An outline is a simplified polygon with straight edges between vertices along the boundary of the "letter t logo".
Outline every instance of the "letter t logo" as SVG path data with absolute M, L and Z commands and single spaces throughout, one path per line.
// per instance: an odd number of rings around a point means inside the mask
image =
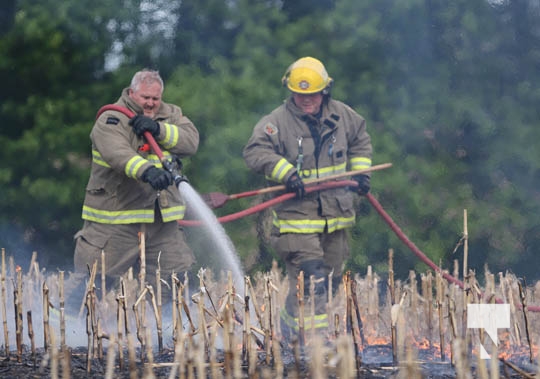
M 495 345 L 498 346 L 498 336 L 497 329 L 510 327 L 510 308 L 509 304 L 467 304 L 467 328 L 480 328 L 484 329 Z M 480 346 L 480 359 L 489 359 L 491 358 L 481 343 Z

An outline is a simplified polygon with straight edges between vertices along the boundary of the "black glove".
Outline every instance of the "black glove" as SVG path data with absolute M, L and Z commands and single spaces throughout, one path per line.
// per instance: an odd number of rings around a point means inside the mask
M 366 175 L 361 174 L 359 175 L 353 176 L 353 178 L 352 179 L 358 183 L 358 187 L 352 187 L 351 190 L 359 194 L 360 195 L 366 195 L 370 190 L 370 177 Z
M 296 193 L 296 199 L 301 199 L 304 197 L 305 191 L 304 184 L 301 178 L 300 178 L 296 173 L 289 177 L 289 178 L 286 183 L 286 191 L 288 192 L 292 192 Z
M 160 128 L 159 123 L 148 117 L 143 115 L 137 115 L 130 119 L 129 123 L 132 127 L 135 134 L 142 136 L 145 131 L 150 132 L 154 137 L 158 136 L 160 132 Z
M 154 166 L 144 171 L 141 177 L 141 181 L 148 183 L 156 190 L 162 190 L 166 188 L 174 182 L 172 174 L 167 171 L 158 168 Z

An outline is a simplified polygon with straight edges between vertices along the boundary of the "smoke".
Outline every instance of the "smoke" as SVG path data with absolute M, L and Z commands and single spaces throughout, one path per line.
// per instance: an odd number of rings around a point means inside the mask
M 0 248 L 5 249 L 6 254 L 17 257 L 18 264 L 24 267 L 28 267 L 32 258 L 33 252 L 37 250 L 32 241 L 33 234 L 33 230 L 23 230 L 21 227 L 11 224 L 0 223 Z
M 46 272 L 45 268 L 41 268 L 38 260 L 48 262 L 47 257 L 39 257 L 38 251 L 33 244 L 33 231 L 25 231 L 13 225 L 2 225 L 0 229 L 0 242 L 3 249 L 3 260 L 0 274 L 0 326 L 2 330 L 0 337 L 0 344 L 12 351 L 17 348 L 17 332 L 22 333 L 22 344 L 28 346 L 33 342 L 37 349 L 46 346 L 46 336 L 53 336 L 57 344 L 65 343 L 71 347 L 87 347 L 92 338 L 92 332 L 105 335 L 119 333 L 118 302 L 119 288 L 100 288 L 102 285 L 98 278 L 93 288 L 96 294 L 95 315 L 100 324 L 98 330 L 93 330 L 92 320 L 87 320 L 88 310 L 85 306 L 88 276 L 58 269 L 54 272 Z M 231 271 L 238 292 L 243 292 L 243 271 L 234 246 L 213 215 L 193 189 L 188 188 L 188 198 L 191 204 L 195 203 L 196 213 L 205 222 L 205 241 L 211 245 L 212 256 L 217 262 L 218 269 Z M 126 284 L 128 297 L 125 320 L 129 323 L 121 332 L 125 335 L 129 330 L 133 335 L 138 331 L 133 306 L 140 291 L 139 285 L 135 279 L 130 279 Z M 173 346 L 174 328 L 172 314 L 172 306 L 170 302 L 163 306 L 162 328 L 164 345 Z M 145 303 L 146 327 L 157 330 L 157 322 L 151 302 L 146 299 Z M 22 299 L 22 317 L 17 321 L 17 299 Z M 181 327 L 186 331 L 190 326 L 184 310 Z M 191 315 L 192 321 L 196 324 L 197 305 L 190 304 L 195 308 Z M 154 347 L 157 345 L 157 333 L 151 333 Z M 62 328 L 62 313 L 64 321 L 65 329 Z M 29 335 L 30 327 L 33 331 L 33 337 Z M 215 341 L 220 346 L 222 341 Z
M 125 337 L 127 333 L 137 334 L 137 317 L 134 306 L 136 302 L 140 287 L 137 279 L 129 279 L 124 282 L 126 291 L 126 308 L 121 307 L 118 301 L 120 288 L 108 288 L 104 291 L 97 287 L 99 280 L 92 286 L 95 296 L 95 302 L 90 313 L 86 305 L 87 279 L 79 274 L 59 272 L 55 273 L 46 273 L 44 269 L 40 270 L 37 262 L 33 262 L 29 271 L 25 272 L 17 265 L 12 257 L 6 257 L 2 272 L 6 272 L 0 279 L 0 327 L 2 331 L 0 335 L 0 344 L 15 352 L 17 348 L 17 294 L 20 289 L 22 301 L 22 321 L 19 325 L 19 330 L 22 334 L 22 344 L 30 347 L 33 340 L 36 348 L 45 348 L 45 329 L 51 343 L 51 335 L 59 346 L 63 343 L 73 348 L 86 347 L 96 334 L 98 338 L 120 333 Z M 172 302 L 165 301 L 162 310 L 162 341 L 165 347 L 173 347 L 174 324 L 173 319 Z M 152 331 L 152 346 L 158 346 L 157 323 L 150 295 L 144 298 L 144 325 Z M 183 330 L 189 329 L 188 319 L 184 312 L 181 317 Z M 62 333 L 61 313 L 63 309 L 65 332 Z M 195 309 L 190 316 L 197 326 Z M 30 326 L 33 331 L 33 338 L 29 336 Z M 65 296 L 61 303 L 61 290 Z M 104 346 L 109 343 L 105 337 Z M 121 309 L 121 319 L 117 318 Z M 95 316 L 89 318 L 88 314 Z

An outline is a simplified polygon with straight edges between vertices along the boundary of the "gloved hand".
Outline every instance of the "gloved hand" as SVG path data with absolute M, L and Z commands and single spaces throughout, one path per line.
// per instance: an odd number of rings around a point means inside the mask
M 162 190 L 166 188 L 174 182 L 172 174 L 167 171 L 158 168 L 153 166 L 143 172 L 141 179 L 142 181 L 150 184 L 154 190 Z
M 145 131 L 151 132 L 152 136 L 157 137 L 160 132 L 160 128 L 159 123 L 148 117 L 143 115 L 137 115 L 130 119 L 129 123 L 132 127 L 135 134 L 142 136 Z
M 351 190 L 359 194 L 360 195 L 366 195 L 370 190 L 370 177 L 366 175 L 361 174 L 359 175 L 353 176 L 353 178 L 352 179 L 358 183 L 358 187 L 352 187 Z
M 291 175 L 287 181 L 286 184 L 286 191 L 288 192 L 292 192 L 296 193 L 296 199 L 297 199 L 301 200 L 304 196 L 305 192 L 304 184 L 302 180 L 298 175 L 296 172 L 295 174 Z

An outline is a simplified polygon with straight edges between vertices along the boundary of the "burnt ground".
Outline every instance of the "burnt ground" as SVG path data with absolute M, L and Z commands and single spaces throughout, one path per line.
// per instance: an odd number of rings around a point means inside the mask
M 51 378 L 55 377 L 64 378 L 66 377 L 96 379 L 105 377 L 107 373 L 107 363 L 106 350 L 102 358 L 93 358 L 88 363 L 87 356 L 87 349 L 80 346 L 80 348 L 69 349 L 68 366 L 64 364 L 65 361 L 61 358 L 57 361 L 56 366 L 51 362 L 50 355 L 45 353 L 44 349 L 37 349 L 35 355 L 26 348 L 22 355 L 19 357 L 16 352 L 11 352 L 10 357 L 4 357 L 0 362 L 0 378 Z M 137 378 L 143 378 L 146 376 L 144 371 L 145 367 L 138 354 L 136 361 L 136 368 L 130 370 L 130 364 L 126 351 L 121 367 L 118 357 L 116 358 L 113 375 L 112 377 L 116 379 L 132 378 L 132 372 L 134 369 Z M 171 362 L 174 354 L 172 351 L 164 351 L 163 353 L 155 356 L 154 362 Z M 154 368 L 153 372 L 156 378 L 168 378 L 170 371 L 169 366 L 164 368 Z M 69 367 L 69 373 L 68 375 L 65 367 Z
M 445 349 L 445 359 L 441 359 L 433 337 L 434 333 L 444 325 L 446 341 L 454 341 L 446 324 L 430 324 L 427 320 L 438 320 L 435 308 L 428 309 L 423 305 L 433 303 L 425 300 L 421 303 L 406 302 L 400 303 L 400 314 L 404 315 L 402 329 L 407 339 L 401 346 L 406 350 L 415 350 L 416 357 L 408 365 L 404 358 L 400 364 L 394 364 L 392 347 L 388 333 L 392 320 L 392 308 L 388 296 L 374 296 L 379 287 L 371 279 L 357 280 L 362 285 L 360 291 L 365 317 L 357 323 L 363 327 L 364 335 L 353 340 L 362 343 L 359 359 L 355 361 L 353 352 L 357 347 L 355 342 L 354 347 L 339 345 L 337 337 L 326 335 L 330 339 L 325 339 L 323 353 L 313 348 L 311 352 L 319 352 L 314 359 L 308 350 L 297 355 L 288 347 L 281 346 L 282 376 L 272 354 L 267 362 L 262 342 L 256 344 L 262 350 L 254 352 L 249 368 L 246 363 L 233 373 L 223 367 L 229 367 L 229 356 L 225 365 L 225 353 L 216 348 L 215 364 L 213 373 L 208 368 L 203 375 L 197 375 L 197 362 L 204 363 L 206 359 L 198 359 L 197 354 L 203 355 L 206 344 L 196 343 L 202 341 L 200 335 L 193 340 L 186 338 L 186 352 L 182 357 L 181 367 L 184 378 L 197 378 L 203 376 L 218 378 L 222 377 L 234 379 L 247 378 L 313 378 L 315 373 L 330 378 L 337 378 L 340 373 L 338 359 L 349 360 L 346 365 L 354 367 L 348 372 L 354 372 L 355 363 L 361 362 L 356 378 L 431 378 L 488 377 L 474 367 L 474 358 L 466 357 L 455 365 L 467 371 L 458 375 L 457 370 L 449 361 L 449 350 Z M 84 319 L 68 317 L 68 324 L 65 332 L 69 348 L 65 358 L 50 359 L 52 355 L 43 350 L 40 310 L 42 305 L 38 300 L 24 308 L 29 310 L 34 304 L 34 325 L 27 318 L 28 324 L 35 326 L 36 346 L 42 347 L 33 355 L 28 346 L 24 345 L 19 357 L 14 349 L 15 343 L 11 341 L 11 350 L 8 358 L 3 346 L 0 346 L 0 378 L 112 378 L 117 379 L 132 378 L 169 378 L 174 360 L 173 323 L 170 318 L 163 322 L 163 334 L 167 336 L 164 341 L 166 348 L 160 353 L 153 351 L 153 361 L 163 366 L 150 368 L 141 358 L 141 350 L 136 351 L 134 360 L 129 361 L 127 349 L 122 350 L 123 357 L 120 363 L 117 352 L 113 365 L 107 365 L 107 341 L 101 358 L 93 358 L 88 363 L 86 343 L 91 335 Z M 522 375 L 510 366 L 496 361 L 501 377 L 509 378 L 530 377 L 539 372 L 537 363 L 527 364 L 529 355 L 523 338 L 511 334 L 516 328 L 511 328 L 509 332 L 500 335 L 500 354 L 506 348 L 507 356 L 522 360 L 512 362 L 527 375 Z M 98 309 L 98 315 L 103 317 L 102 330 L 98 322 L 94 338 L 99 335 L 106 340 L 104 330 L 115 330 L 117 323 L 116 301 L 107 301 L 108 295 Z M 26 292 L 25 300 L 40 299 L 39 284 L 41 280 L 26 281 L 29 287 Z M 346 314 L 345 296 L 340 291 L 341 297 L 334 299 L 334 314 Z M 55 328 L 59 323 L 59 316 L 53 312 L 49 321 L 51 339 L 59 334 Z M 216 326 L 212 335 L 218 339 L 209 346 L 224 346 L 224 332 Z M 212 282 L 213 286 L 205 286 L 205 293 L 218 294 L 227 286 Z M 16 337 L 14 318 L 8 318 L 8 330 L 12 339 Z M 134 318 L 129 318 L 129 328 L 124 327 L 126 331 L 136 329 Z M 235 335 L 240 338 L 242 322 L 235 324 Z M 194 318 L 200 314 L 198 307 L 188 308 Z M 539 325 L 535 315 L 531 315 L 530 325 Z M 152 346 L 156 346 L 156 335 L 152 334 Z M 336 331 L 345 331 L 346 322 L 340 328 L 336 327 Z M 255 287 L 256 294 L 265 292 L 260 287 Z M 224 302 L 228 297 L 213 296 Z M 51 288 L 57 281 L 52 278 L 49 283 Z M 257 333 L 254 339 L 260 342 L 260 332 Z M 539 299 L 533 298 L 530 303 L 540 303 Z M 408 296 L 418 300 L 420 295 Z M 530 340 L 537 341 L 537 336 L 533 335 Z M 462 314 L 463 310 L 459 309 L 454 314 Z M 183 329 L 189 330 L 187 321 Z M 134 343 L 134 347 L 141 347 L 140 343 Z M 453 303 L 462 304 L 459 298 Z M 263 304 L 264 299 L 260 297 L 259 304 Z M 284 279 L 277 284 L 288 283 Z M 525 326 L 520 326 L 518 330 L 525 330 Z M 11 298 L 6 304 L 14 303 Z M 516 316 L 516 323 L 522 319 Z M 534 359 L 538 360 L 537 350 Z M 258 284 L 266 281 L 256 280 Z M 403 295 L 395 297 L 404 299 Z M 152 311 L 148 310 L 147 314 L 151 315 Z M 201 293 L 201 290 L 190 297 Z M 202 304 L 209 309 L 210 305 Z M 271 314 L 279 315 L 279 311 Z M 488 351 L 493 350 L 486 345 Z M 130 364 L 135 367 L 130 370 Z M 355 325 L 353 318 L 351 325 Z M 355 335 L 360 332 L 356 329 Z
M 25 346 L 25 350 L 20 357 L 13 351 L 7 358 L 4 351 L 3 357 L 0 361 L 0 378 L 83 378 L 92 379 L 105 378 L 107 374 L 107 363 L 106 350 L 102 359 L 95 358 L 90 361 L 91 369 L 87 370 L 87 360 L 86 347 L 69 349 L 69 374 L 65 371 L 66 367 L 60 358 L 55 365 L 51 362 L 49 354 L 45 354 L 44 349 L 37 349 L 34 356 Z M 413 366 L 407 365 L 394 365 L 391 360 L 391 347 L 384 345 L 367 347 L 362 354 L 361 363 L 357 378 L 387 378 L 410 377 L 435 378 L 453 378 L 457 376 L 455 368 L 448 361 L 444 362 L 433 360 L 432 356 L 423 361 L 421 354 Z M 310 370 L 310 363 L 305 359 L 295 360 L 293 350 L 284 349 L 282 353 L 283 363 L 283 377 L 298 378 L 309 378 L 313 376 Z M 121 367 L 117 356 L 115 362 L 114 371 L 111 377 L 115 379 L 149 378 L 148 368 L 140 359 L 140 354 L 137 352 L 136 367 L 130 370 L 130 364 L 126 351 Z M 264 353 L 259 353 L 255 377 L 266 378 L 272 378 L 276 377 L 274 362 L 270 364 L 266 362 Z M 173 361 L 174 352 L 166 349 L 162 353 L 154 355 L 154 363 L 169 363 Z M 508 378 L 519 378 L 524 377 L 509 366 L 501 363 L 499 367 L 501 376 Z M 171 367 L 153 367 L 152 373 L 156 379 L 169 378 Z M 229 377 L 237 379 L 250 377 L 247 373 L 247 366 L 242 366 L 242 376 L 238 377 L 224 371 L 223 367 L 218 368 L 218 373 L 224 377 Z M 223 364 L 224 356 L 222 352 L 217 357 L 216 362 Z M 477 377 L 476 369 L 472 367 L 470 373 L 473 377 Z M 327 378 L 337 378 L 337 374 L 329 373 Z M 213 377 L 208 370 L 207 377 Z

